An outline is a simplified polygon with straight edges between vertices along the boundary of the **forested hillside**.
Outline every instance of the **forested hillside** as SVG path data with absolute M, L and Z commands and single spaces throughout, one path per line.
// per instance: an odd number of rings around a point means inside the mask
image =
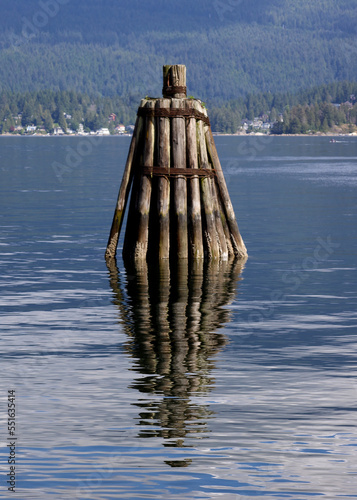
M 40 89 L 65 90 L 108 96 L 130 97 L 135 101 L 146 94 L 161 95 L 161 69 L 163 64 L 180 63 L 188 65 L 188 93 L 218 105 L 249 93 L 295 91 L 325 83 L 344 80 L 355 80 L 357 75 L 357 0 L 200 0 L 175 2 L 171 0 L 72 0 L 0 0 L 0 89 L 16 92 L 35 91 Z
M 357 115 L 357 82 L 340 82 L 314 88 L 308 92 L 276 94 L 266 93 L 251 95 L 227 102 L 221 106 L 212 106 L 208 110 L 213 131 L 235 133 L 240 127 L 243 120 L 250 121 L 257 117 L 273 126 L 273 133 L 306 133 L 310 131 L 326 132 L 336 125 L 351 125 L 350 132 L 355 130 Z M 48 133 L 52 133 L 55 127 L 60 127 L 65 133 L 67 130 L 78 131 L 80 124 L 86 132 L 95 131 L 103 127 L 109 127 L 110 132 L 115 133 L 115 127 L 120 124 L 133 124 L 139 103 L 117 97 L 90 96 L 72 91 L 46 91 L 15 93 L 7 91 L 0 92 L 0 130 L 2 134 L 11 133 L 24 134 L 30 129 L 30 133 Z
M 351 82 L 343 81 L 319 86 L 295 93 L 287 92 L 275 94 L 271 92 L 252 94 L 228 101 L 221 105 L 211 104 L 210 109 L 210 119 L 215 131 L 231 133 L 237 131 L 243 119 L 250 121 L 257 117 L 265 116 L 265 121 L 273 123 L 279 120 L 279 116 L 284 119 L 284 126 L 275 127 L 274 133 L 304 133 L 308 130 L 321 131 L 325 132 L 336 124 L 342 124 L 347 123 L 356 124 L 357 103 L 357 82 Z M 339 108 L 333 106 L 338 104 L 346 105 Z M 292 120 L 297 117 L 299 118 L 299 124 Z

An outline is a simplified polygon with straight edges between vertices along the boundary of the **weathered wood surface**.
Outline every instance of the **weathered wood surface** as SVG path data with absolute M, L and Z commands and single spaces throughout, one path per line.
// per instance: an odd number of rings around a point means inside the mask
M 175 224 L 172 239 L 173 249 L 177 258 L 188 258 L 188 245 L 187 222 L 187 179 L 183 176 L 179 176 L 172 179 L 173 187 L 173 194 L 174 212 L 173 216 Z M 172 153 L 171 160 L 171 168 L 186 168 L 186 135 L 185 118 L 181 117 L 175 117 L 171 119 L 171 149 Z M 182 99 L 177 99 L 173 98 L 171 105 L 172 109 L 182 108 L 186 102 Z
M 211 183 L 209 178 L 201 178 L 201 197 L 203 209 L 205 248 L 208 259 L 219 259 L 220 255 L 220 251 L 218 237 L 216 229 L 214 210 L 211 189 Z M 198 119 L 197 124 L 197 138 L 198 144 L 199 164 L 200 168 L 206 169 L 210 168 L 207 151 L 204 130 L 204 125 L 202 121 Z M 205 111 L 203 107 L 197 102 L 201 112 Z
M 201 207 L 200 182 L 199 177 L 194 177 L 189 180 L 188 191 L 188 219 L 189 243 L 190 249 L 189 254 L 194 259 L 200 259 L 204 258 L 203 238 L 202 228 Z M 187 149 L 187 168 L 198 169 L 199 167 L 198 163 L 197 132 L 196 119 L 194 117 L 187 119 L 186 127 Z M 191 109 L 195 107 L 196 103 L 192 100 L 186 100 L 186 105 L 187 109 Z
M 169 259 L 170 253 L 170 182 L 169 178 L 160 176 L 157 183 L 157 193 L 158 227 L 158 255 L 159 259 Z M 170 119 L 163 117 L 157 117 L 157 166 L 165 168 L 169 174 L 170 164 Z M 170 108 L 171 102 L 169 99 L 161 99 L 156 102 L 156 109 L 166 108 Z
M 169 92 L 165 92 L 165 89 L 169 89 L 171 87 L 179 87 L 186 88 L 186 65 L 167 65 L 163 67 L 163 97 L 186 98 L 186 91 L 178 91 L 173 93 Z
M 222 260 L 228 260 L 228 249 L 225 232 L 224 233 L 223 223 L 220 212 L 219 207 L 216 185 L 216 179 L 212 177 L 209 181 L 211 190 L 212 204 L 215 221 L 216 232 L 218 241 L 219 251 L 220 252 L 219 257 Z M 204 133 L 204 137 L 205 147 L 207 151 L 206 136 L 206 132 L 210 127 L 203 123 L 202 125 Z M 214 168 L 209 157 L 208 160 L 208 168 L 210 169 Z M 203 114 L 207 117 L 207 111 L 203 107 Z
M 138 117 L 136 121 L 135 127 L 130 146 L 124 172 L 118 196 L 117 203 L 110 232 L 105 257 L 110 259 L 115 257 L 117 247 L 125 212 L 133 176 L 133 167 L 132 169 L 135 154 L 137 154 L 136 150 L 139 137 L 142 129 L 143 119 Z
M 207 148 L 213 165 L 216 171 L 217 182 L 220 194 L 226 214 L 227 221 L 231 235 L 231 239 L 236 257 L 247 257 L 247 250 L 239 231 L 234 211 L 228 191 L 223 172 L 215 144 L 211 128 L 209 127 L 206 131 Z
M 216 184 L 216 189 L 217 203 L 218 213 L 221 220 L 222 226 L 224 232 L 226 244 L 227 245 L 228 257 L 229 258 L 235 255 L 232 242 L 231 240 L 231 236 L 228 224 L 226 219 L 226 215 L 221 197 L 220 195 L 218 186 Z
M 146 138 L 146 118 L 142 118 L 142 130 L 140 136 L 140 140 L 137 141 L 135 160 L 133 164 L 133 183 L 131 191 L 131 196 L 124 240 L 123 253 L 124 258 L 129 260 L 133 258 L 134 254 L 133 250 L 137 239 L 137 231 L 139 220 L 137 209 L 138 198 L 140 193 L 139 189 L 141 181 L 141 167 L 143 163 L 143 155 Z M 148 100 L 146 99 L 142 99 L 139 107 L 145 107 Z
M 152 186 L 152 181 L 150 177 L 146 175 L 142 175 L 140 184 L 138 201 L 137 205 L 137 209 L 139 217 L 138 226 L 138 235 L 134 251 L 135 259 L 146 259 L 148 247 L 149 235 L 149 227 L 150 209 Z M 154 117 L 147 116 L 146 119 L 146 137 L 143 156 L 143 166 L 154 166 L 155 127 L 155 121 Z M 152 109 L 156 106 L 154 100 L 150 100 L 145 104 L 146 108 Z
M 137 178 L 138 180 L 135 186 L 136 192 L 134 194 L 135 200 L 128 217 L 128 224 L 130 228 L 128 236 L 125 240 L 124 245 L 124 254 L 129 255 L 136 260 L 146 259 L 147 255 L 149 239 L 149 225 L 152 185 L 152 181 L 150 177 L 141 173 L 140 170 L 144 166 L 154 166 L 155 128 L 155 118 L 148 115 L 145 119 L 145 123 L 143 132 L 144 140 L 142 160 L 138 166 Z M 147 100 L 143 106 L 152 110 L 155 105 L 155 100 Z
M 242 258 L 247 256 L 247 251 L 239 230 L 210 127 L 206 109 L 199 100 L 186 98 L 186 69 L 184 65 L 164 66 L 163 72 L 164 80 L 163 85 L 164 99 L 143 99 L 140 107 L 148 109 L 149 113 L 140 111 L 129 152 L 107 248 L 106 258 L 114 257 L 132 178 L 133 185 L 123 251 L 124 257 L 133 260 L 153 260 L 202 259 L 227 261 L 232 256 Z M 213 176 L 206 175 L 210 170 L 215 171 Z M 173 113 L 166 112 L 171 109 Z

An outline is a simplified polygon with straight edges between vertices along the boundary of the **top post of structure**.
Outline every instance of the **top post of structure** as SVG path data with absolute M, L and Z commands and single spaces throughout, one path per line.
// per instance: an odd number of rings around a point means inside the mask
M 186 65 L 164 65 L 163 68 L 163 88 L 162 92 L 164 97 L 185 98 L 187 94 L 186 81 Z

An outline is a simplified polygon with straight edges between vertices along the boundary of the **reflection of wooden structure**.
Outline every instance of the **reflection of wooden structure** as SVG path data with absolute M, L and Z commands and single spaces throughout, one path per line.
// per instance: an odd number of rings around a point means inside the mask
M 151 256 L 155 260 L 185 258 L 215 260 L 228 260 L 231 256 L 245 257 L 247 252 L 240 234 L 216 149 L 206 109 L 200 100 L 186 98 L 186 67 L 182 65 L 164 66 L 164 77 L 163 98 L 144 98 L 141 103 L 121 185 L 106 253 L 108 259 L 115 257 L 118 240 L 131 185 L 132 191 L 123 251 L 126 260 L 144 260 Z
M 128 336 L 127 350 L 137 362 L 135 367 L 144 377 L 139 378 L 133 386 L 141 392 L 164 396 L 161 400 L 142 400 L 137 404 L 140 408 L 140 423 L 143 427 L 140 433 L 142 437 L 158 436 L 174 439 L 173 446 L 180 446 L 186 434 L 200 433 L 205 431 L 206 421 L 212 413 L 208 407 L 191 403 L 190 396 L 209 392 L 213 382 L 210 372 L 214 366 L 213 356 L 226 344 L 226 336 L 215 331 L 229 321 L 230 313 L 229 309 L 221 307 L 230 303 L 236 297 L 236 286 L 244 264 L 243 259 L 226 262 L 213 261 L 205 263 L 196 260 L 190 265 L 187 260 L 181 259 L 175 267 L 169 267 L 169 261 L 161 261 L 158 265 L 149 266 L 144 260 L 127 269 L 127 278 L 125 287 L 119 281 L 119 272 L 113 260 L 110 264 L 110 282 L 125 330 Z

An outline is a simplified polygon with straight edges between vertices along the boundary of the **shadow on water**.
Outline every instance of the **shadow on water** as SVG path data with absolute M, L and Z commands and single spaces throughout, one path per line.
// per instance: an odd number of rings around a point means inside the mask
M 209 393 L 214 383 L 211 372 L 215 365 L 214 357 L 227 343 L 227 336 L 216 331 L 229 321 L 231 312 L 226 306 L 236 297 L 238 282 L 246 260 L 234 260 L 229 262 L 191 263 L 184 259 L 171 266 L 165 260 L 158 266 L 149 265 L 145 262 L 132 266 L 125 266 L 126 274 L 120 273 L 115 261 L 108 263 L 111 287 L 114 293 L 114 302 L 117 306 L 128 338 L 126 349 L 135 362 L 134 369 L 141 374 L 131 386 L 143 394 L 151 394 L 150 398 L 138 400 L 140 430 L 137 436 L 142 438 L 161 437 L 165 439 L 164 446 L 184 447 L 184 438 L 189 435 L 198 437 L 208 432 L 207 421 L 214 413 L 208 406 L 192 402 L 191 398 Z M 190 461 L 166 461 L 170 466 L 181 467 L 189 465 Z

